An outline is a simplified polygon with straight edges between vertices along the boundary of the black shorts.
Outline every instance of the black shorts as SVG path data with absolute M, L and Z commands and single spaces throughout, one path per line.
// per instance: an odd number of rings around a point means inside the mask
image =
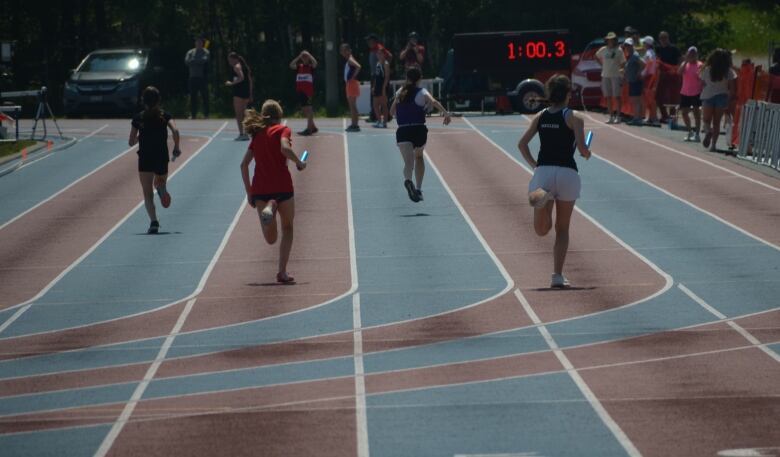
M 239 85 L 232 86 L 232 93 L 233 97 L 244 99 L 250 99 L 250 91 L 248 85 L 239 84 Z
M 256 202 L 258 201 L 267 202 L 271 200 L 276 200 L 278 204 L 291 199 L 294 197 L 294 192 L 279 192 L 281 193 L 261 194 L 256 194 L 252 195 L 253 201 Z
M 375 97 L 380 97 L 387 94 L 383 93 L 384 86 L 381 84 L 385 81 L 377 81 L 376 83 L 375 81 L 372 91 L 372 95 Z
M 412 143 L 415 148 L 422 148 L 427 142 L 428 128 L 424 125 L 409 125 L 407 126 L 400 126 L 396 131 L 396 139 L 397 143 L 403 143 L 408 142 Z
M 643 83 L 640 79 L 640 81 L 628 82 L 629 88 L 629 96 L 632 97 L 637 97 L 642 96 L 643 90 Z
M 138 172 L 151 172 L 157 175 L 167 175 L 168 171 L 168 157 L 166 151 L 165 156 L 159 155 L 138 155 Z
M 702 103 L 700 98 L 698 95 L 692 96 L 680 95 L 680 108 L 701 107 Z
M 312 98 L 307 94 L 303 92 L 299 91 L 298 90 L 297 94 L 300 106 L 304 107 L 311 106 L 312 104 Z

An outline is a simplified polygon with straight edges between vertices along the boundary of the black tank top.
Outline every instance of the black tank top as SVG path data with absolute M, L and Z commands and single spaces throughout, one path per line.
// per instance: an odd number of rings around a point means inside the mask
M 541 145 L 537 161 L 539 166 L 556 166 L 565 167 L 578 170 L 574 159 L 575 143 L 575 138 L 573 130 L 569 128 L 564 118 L 570 109 L 565 108 L 557 112 L 551 114 L 546 108 L 540 115 L 537 128 L 540 138 Z

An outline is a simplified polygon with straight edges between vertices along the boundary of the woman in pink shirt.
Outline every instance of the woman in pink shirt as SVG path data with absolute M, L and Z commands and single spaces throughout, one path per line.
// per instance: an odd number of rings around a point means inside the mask
M 678 74 L 682 75 L 682 82 L 680 107 L 684 123 L 688 131 L 685 141 L 700 142 L 701 114 L 701 101 L 700 97 L 703 87 L 703 83 L 700 78 L 700 74 L 703 64 L 698 58 L 698 51 L 695 46 L 691 46 L 688 50 L 684 60 L 680 65 L 678 69 Z M 695 122 L 695 129 L 692 129 L 689 114 L 692 109 Z

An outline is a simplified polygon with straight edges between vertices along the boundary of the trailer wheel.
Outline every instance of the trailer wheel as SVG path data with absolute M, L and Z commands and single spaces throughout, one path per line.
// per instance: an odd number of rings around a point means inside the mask
M 512 99 L 515 110 L 525 114 L 529 114 L 538 112 L 544 107 L 540 100 L 544 100 L 544 87 L 540 82 L 532 80 L 525 81 L 518 86 L 516 93 Z

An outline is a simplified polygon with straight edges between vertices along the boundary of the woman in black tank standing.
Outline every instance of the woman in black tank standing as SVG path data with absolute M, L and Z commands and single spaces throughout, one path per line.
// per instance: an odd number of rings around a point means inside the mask
M 252 73 L 244 58 L 235 52 L 231 52 L 228 56 L 228 61 L 234 74 L 233 79 L 224 83 L 232 89 L 233 103 L 239 134 L 235 139 L 238 141 L 248 141 L 249 137 L 244 133 L 243 126 L 244 113 L 252 99 L 253 91 Z
M 545 236 L 553 227 L 553 207 L 556 211 L 555 220 L 554 269 L 551 282 L 552 288 L 564 288 L 569 286 L 569 282 L 563 275 L 562 271 L 568 247 L 570 219 L 576 202 L 580 194 L 580 179 L 574 157 L 575 146 L 586 159 L 590 157 L 590 152 L 585 143 L 584 130 L 584 121 L 571 110 L 567 108 L 571 91 L 571 81 L 565 75 L 553 75 L 546 84 L 546 93 L 551 106 L 540 113 L 533 119 L 530 126 L 521 139 L 518 146 L 524 158 L 534 170 L 534 175 L 529 185 L 529 202 L 534 208 L 534 230 L 540 236 Z M 541 145 L 537 160 L 532 157 L 528 144 L 538 132 Z
M 157 234 L 160 226 L 157 217 L 154 202 L 154 189 L 156 188 L 163 207 L 168 208 L 171 203 L 171 197 L 166 188 L 168 170 L 169 154 L 167 142 L 167 130 L 170 129 L 174 140 L 173 157 L 178 157 L 181 153 L 179 148 L 180 138 L 179 133 L 171 116 L 160 108 L 161 97 L 159 92 L 155 87 L 149 86 L 144 91 L 142 96 L 145 109 L 133 117 L 129 141 L 130 147 L 139 144 L 138 153 L 138 168 L 144 199 L 145 207 L 150 218 L 151 223 L 147 233 Z

